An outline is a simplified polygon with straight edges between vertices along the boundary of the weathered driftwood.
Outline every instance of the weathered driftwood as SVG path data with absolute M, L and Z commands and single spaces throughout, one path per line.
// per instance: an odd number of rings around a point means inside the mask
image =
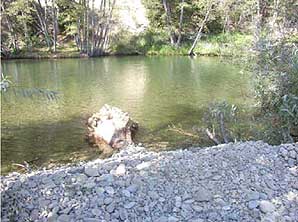
M 127 113 L 116 107 L 113 107 L 106 104 L 100 110 L 100 111 L 94 114 L 89 118 L 87 123 L 88 129 L 87 139 L 89 143 L 93 146 L 97 146 L 101 149 L 105 149 L 106 145 L 108 145 L 114 149 L 120 149 L 128 145 L 133 143 L 133 139 L 138 128 L 138 124 L 131 119 Z

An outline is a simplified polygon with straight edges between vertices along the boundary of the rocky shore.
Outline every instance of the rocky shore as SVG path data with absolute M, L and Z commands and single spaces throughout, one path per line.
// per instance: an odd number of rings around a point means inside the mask
M 42 170 L 27 174 L 14 173 L 1 177 L 1 221 L 57 221 L 61 222 L 82 221 L 86 222 L 105 221 L 146 221 L 163 222 L 188 221 L 192 222 L 215 221 L 267 221 L 298 221 L 298 144 L 288 144 L 277 146 L 271 146 L 262 142 L 246 142 L 242 143 L 229 144 L 206 148 L 194 148 L 156 153 L 147 151 L 145 148 L 132 146 L 116 154 L 111 158 L 48 170 Z

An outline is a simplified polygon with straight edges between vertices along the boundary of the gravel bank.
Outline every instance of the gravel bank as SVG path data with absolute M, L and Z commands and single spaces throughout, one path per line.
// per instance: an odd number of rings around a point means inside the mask
M 99 221 L 145 221 L 164 222 L 187 221 L 194 222 L 213 221 L 267 221 L 298 221 L 298 144 L 289 144 L 277 146 L 271 146 L 262 142 L 247 142 L 241 143 L 229 144 L 206 148 L 194 148 L 183 150 L 156 153 L 147 151 L 141 147 L 131 147 L 105 160 L 98 160 L 73 166 L 66 166 L 51 170 L 39 171 L 23 175 L 15 173 L 1 178 L 1 205 L 2 221 L 57 221 L 61 222 L 80 221 L 92 222 Z

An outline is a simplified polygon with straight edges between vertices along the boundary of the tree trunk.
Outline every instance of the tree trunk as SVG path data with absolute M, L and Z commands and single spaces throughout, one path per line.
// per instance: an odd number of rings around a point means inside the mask
M 57 24 L 57 13 L 55 3 L 56 5 L 55 0 L 52 0 L 52 5 L 53 21 L 53 38 L 54 48 L 54 52 L 56 52 L 57 48 L 57 27 L 58 29 Z
M 172 23 L 171 14 L 169 6 L 167 2 L 167 0 L 163 0 L 163 3 L 164 9 L 166 13 L 166 21 L 169 33 L 169 34 L 171 45 L 175 45 L 175 37 L 172 27 Z
M 94 33 L 95 35 L 94 31 L 95 27 L 94 14 L 95 13 L 94 10 L 94 4 L 95 0 L 92 0 L 92 7 L 91 16 L 92 14 L 91 21 L 91 45 L 90 54 L 93 55 L 94 53 L 94 40 L 95 42 Z
M 182 34 L 183 17 L 184 11 L 184 7 L 183 3 L 184 5 L 184 0 L 181 0 L 181 5 L 182 3 L 180 13 L 179 23 L 178 36 L 178 38 L 176 44 L 177 47 L 179 47 L 181 42 Z
M 86 0 L 86 51 L 89 55 L 90 50 L 89 52 L 89 0 Z
M 15 51 L 19 51 L 18 50 L 17 38 L 13 29 L 13 27 L 7 15 L 3 14 L 6 16 L 4 16 L 6 20 L 7 25 L 11 38 L 11 43 L 13 47 L 14 52 Z M 1 5 L 2 11 L 3 12 L 5 12 L 5 10 L 3 6 L 4 5 Z M 3 18 L 4 17 L 0 18 L 3 19 Z
M 201 34 L 205 24 L 207 22 L 211 9 L 211 8 L 210 6 L 207 10 L 206 14 L 205 15 L 204 20 L 203 20 L 199 30 L 193 43 L 188 53 L 191 56 L 195 56 L 196 54 L 195 55 L 194 50 L 198 42 L 201 37 Z
M 42 6 L 40 0 L 38 0 L 39 7 L 38 8 L 36 4 L 34 4 L 36 11 L 36 15 L 37 13 L 38 20 L 40 24 L 39 24 L 41 31 L 43 34 L 45 38 L 46 43 L 48 48 L 51 49 L 51 42 L 50 37 L 48 32 L 47 19 L 47 11 L 46 6 L 47 8 L 47 2 L 44 10 L 44 13 L 41 12 L 42 8 Z M 44 1 L 46 2 L 48 1 Z
M 31 43 L 28 32 L 27 19 L 25 19 L 25 15 L 23 11 L 21 12 L 23 19 L 24 32 L 25 36 L 25 42 L 27 50 L 31 51 Z M 24 6 L 29 7 L 28 4 L 28 2 L 24 3 L 27 4 Z

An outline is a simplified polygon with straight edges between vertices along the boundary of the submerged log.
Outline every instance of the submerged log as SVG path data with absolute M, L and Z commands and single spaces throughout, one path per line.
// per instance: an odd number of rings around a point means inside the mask
M 128 113 L 124 112 L 120 108 L 110 106 L 106 104 L 100 110 L 100 111 L 94 114 L 89 118 L 87 122 L 88 130 L 87 139 L 90 145 L 101 148 L 102 149 L 108 145 L 113 149 L 119 149 L 123 148 L 132 143 L 135 135 L 138 128 L 138 124 L 129 117 Z

